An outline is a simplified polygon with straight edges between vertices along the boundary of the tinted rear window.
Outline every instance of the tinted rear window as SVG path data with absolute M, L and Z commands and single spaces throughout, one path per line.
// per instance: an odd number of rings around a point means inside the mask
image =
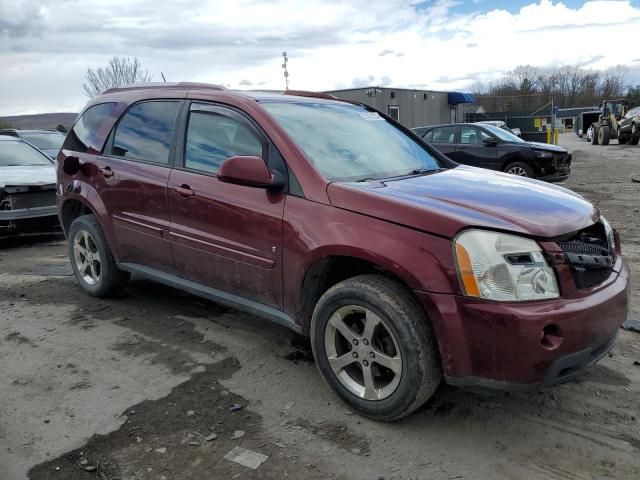
M 98 153 L 102 150 L 105 136 L 101 129 L 106 120 L 114 114 L 117 103 L 103 103 L 91 107 L 86 110 L 77 121 L 67 136 L 62 148 L 76 152 L 87 152 Z
M 169 164 L 169 153 L 175 120 L 179 105 L 179 101 L 150 101 L 136 104 L 127 111 L 116 127 L 112 150 L 109 154 L 135 160 L 140 160 L 163 164 Z

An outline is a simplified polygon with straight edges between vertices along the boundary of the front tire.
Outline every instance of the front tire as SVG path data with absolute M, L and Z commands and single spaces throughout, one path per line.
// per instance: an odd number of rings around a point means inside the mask
M 603 126 L 598 130 L 597 139 L 598 137 L 598 142 L 599 144 L 604 146 L 608 145 L 610 140 L 611 134 L 610 128 L 607 126 Z
M 74 273 L 82 289 L 90 295 L 96 297 L 109 297 L 118 294 L 126 285 L 130 277 L 129 273 L 118 269 L 101 227 L 94 215 L 84 215 L 75 219 L 72 223 L 69 230 L 69 256 Z
M 618 144 L 623 145 L 628 143 L 629 137 L 626 136 L 621 132 L 619 127 L 618 126 L 617 133 Z
M 506 173 L 522 177 L 535 178 L 535 173 L 530 165 L 524 162 L 516 161 L 509 164 L 505 166 L 503 171 Z
M 311 325 L 311 342 L 317 366 L 325 382 L 345 403 L 365 417 L 381 421 L 396 421 L 412 413 L 432 396 L 441 382 L 442 374 L 436 339 L 431 325 L 420 305 L 410 292 L 397 282 L 380 275 L 362 275 L 339 282 L 322 295 L 314 310 Z
M 598 135 L 599 129 L 595 127 L 592 128 L 591 139 L 591 144 L 594 145 L 598 145 Z

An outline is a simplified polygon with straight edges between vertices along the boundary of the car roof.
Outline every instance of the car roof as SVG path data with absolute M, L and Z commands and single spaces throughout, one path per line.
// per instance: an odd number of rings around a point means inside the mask
M 21 142 L 26 143 L 26 142 L 18 137 L 13 136 L 4 134 L 3 135 L 0 131 L 0 141 L 8 141 Z
M 424 126 L 422 126 L 411 128 L 411 130 L 424 129 L 431 129 L 439 127 L 463 126 L 479 126 L 477 125 L 479 124 L 475 123 L 461 122 L 463 123 L 455 123 L 439 124 Z
M 49 134 L 56 134 L 63 135 L 61 132 L 54 130 L 27 129 L 14 129 L 11 128 L 7 129 L 0 129 L 0 135 L 1 135 L 6 132 L 15 132 L 19 134 L 30 134 L 34 133 Z
M 168 94 L 172 90 L 184 90 L 215 93 L 254 99 L 259 102 L 293 102 L 297 103 L 304 102 L 314 103 L 323 102 L 332 102 L 351 103 L 326 93 L 297 90 L 278 91 L 280 90 L 232 90 L 220 85 L 204 83 L 188 82 L 151 82 L 129 85 L 105 90 L 100 97 L 123 92 L 138 92 L 146 90 L 156 92 L 166 90 Z

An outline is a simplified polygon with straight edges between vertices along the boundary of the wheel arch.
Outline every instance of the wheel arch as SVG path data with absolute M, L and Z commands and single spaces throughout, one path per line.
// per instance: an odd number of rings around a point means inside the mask
M 402 270 L 397 274 L 398 265 L 391 265 L 382 258 L 378 257 L 374 258 L 366 251 L 353 251 L 349 252 L 334 252 L 315 257 L 308 265 L 303 276 L 299 292 L 298 316 L 303 334 L 308 335 L 310 330 L 311 317 L 315 306 L 320 297 L 332 286 L 346 279 L 365 274 L 376 274 L 384 276 L 397 282 L 413 295 L 413 291 L 420 288 L 419 281 L 409 272 Z M 426 318 L 426 311 L 423 309 Z

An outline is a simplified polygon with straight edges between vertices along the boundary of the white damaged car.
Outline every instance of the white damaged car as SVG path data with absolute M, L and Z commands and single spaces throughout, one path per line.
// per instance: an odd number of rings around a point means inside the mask
M 53 161 L 44 153 L 32 145 L 18 138 L 7 136 L 0 136 L 0 238 L 18 235 L 25 235 L 51 232 L 59 225 L 56 207 L 56 175 Z

